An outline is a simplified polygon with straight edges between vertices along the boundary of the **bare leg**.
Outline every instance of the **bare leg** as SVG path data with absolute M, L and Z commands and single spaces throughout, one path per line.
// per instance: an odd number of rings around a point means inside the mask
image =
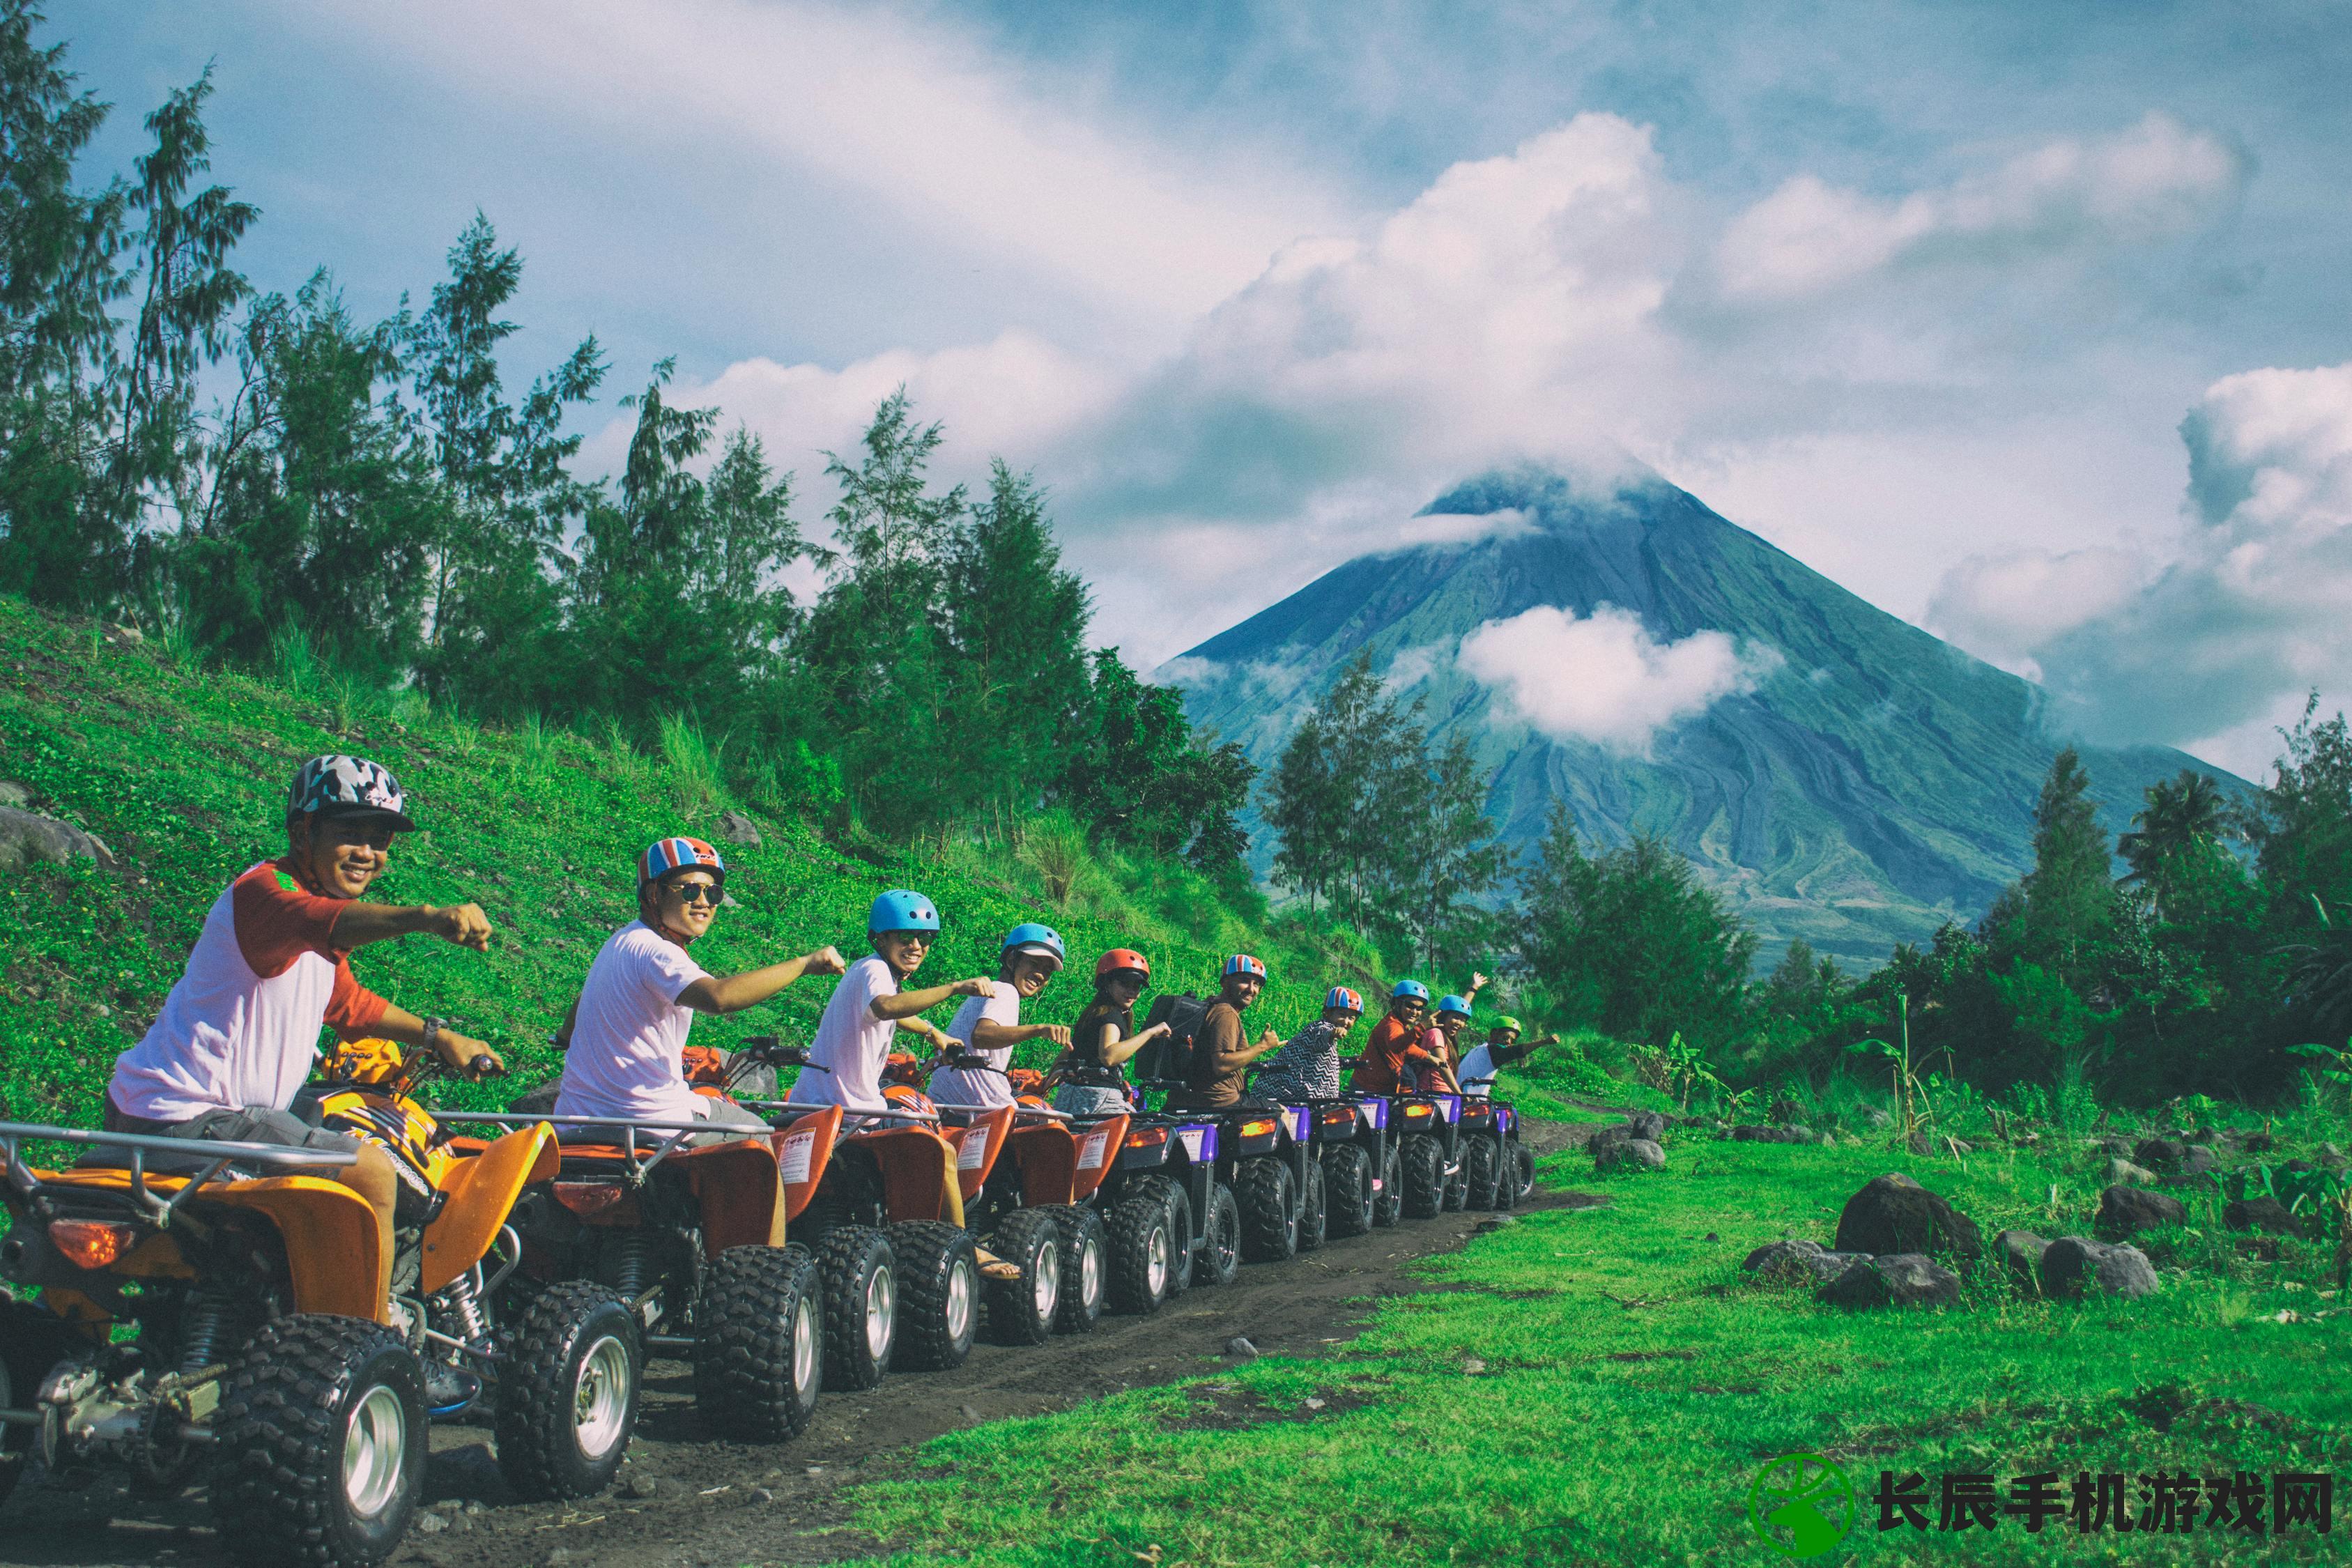
M 374 1300 L 379 1321 L 389 1321 L 389 1286 L 394 1258 L 394 1210 L 399 1183 L 389 1156 L 377 1144 L 362 1141 L 355 1163 L 341 1173 L 340 1178 L 369 1205 L 375 1214 L 378 1231 L 377 1264 Z

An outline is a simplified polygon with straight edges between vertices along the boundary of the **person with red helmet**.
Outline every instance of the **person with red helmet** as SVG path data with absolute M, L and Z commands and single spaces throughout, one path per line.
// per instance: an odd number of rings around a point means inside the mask
M 706 1120 L 719 1125 L 766 1130 L 768 1124 L 754 1113 L 691 1090 L 683 1073 L 683 1054 L 695 1013 L 732 1014 L 766 1001 L 804 975 L 843 973 L 845 960 L 832 946 L 731 976 L 712 975 L 688 957 L 688 947 L 709 931 L 723 899 L 727 868 L 717 848 L 698 838 L 677 836 L 656 840 L 636 863 L 638 917 L 614 932 L 599 952 L 555 1041 L 566 1056 L 555 1106 L 555 1116 L 625 1117 L 649 1121 Z
M 1251 954 L 1234 953 L 1222 966 L 1220 994 L 1204 1014 L 1195 1039 L 1185 1087 L 1169 1094 L 1168 1110 L 1223 1110 L 1249 1102 L 1244 1093 L 1245 1068 L 1261 1057 L 1277 1049 L 1282 1041 L 1271 1028 L 1265 1029 L 1255 1045 L 1247 1044 L 1240 1015 L 1261 994 L 1268 976 L 1265 964 Z
M 1362 996 L 1349 987 L 1335 986 L 1327 994 L 1323 1013 L 1287 1040 L 1251 1086 L 1252 1096 L 1284 1103 L 1339 1097 L 1341 1085 L 1339 1048 L 1363 1013 Z
M 1070 1049 L 1057 1071 L 1059 1084 L 1054 1102 L 1055 1109 L 1076 1116 L 1111 1115 L 1129 1110 L 1129 1087 L 1122 1065 L 1150 1042 L 1171 1033 L 1166 1022 L 1136 1032 L 1133 1007 L 1150 980 L 1150 965 L 1143 954 L 1131 949 L 1115 949 L 1105 952 L 1097 963 L 1094 997 L 1070 1029 Z

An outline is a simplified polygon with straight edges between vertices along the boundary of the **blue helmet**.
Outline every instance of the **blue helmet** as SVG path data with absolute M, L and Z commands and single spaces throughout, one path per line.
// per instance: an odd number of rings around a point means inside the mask
M 1223 976 L 1246 975 L 1264 980 L 1268 977 L 1266 966 L 1255 956 L 1245 953 L 1235 953 L 1225 959 L 1222 971 Z
M 912 931 L 939 931 L 941 928 L 940 917 L 932 901 L 919 893 L 902 889 L 884 892 L 870 907 L 867 925 L 869 932 Z
M 1471 1004 L 1464 997 L 1448 994 L 1439 999 L 1435 1009 L 1438 1014 L 1454 1013 L 1467 1018 L 1471 1010 Z
M 1328 991 L 1324 1005 L 1326 1009 L 1342 1008 L 1360 1013 L 1363 1010 L 1363 1002 L 1360 994 L 1350 988 L 1337 986 Z
M 1065 944 L 1057 932 L 1040 923 L 1027 922 L 1016 926 L 1007 932 L 1001 944 L 1001 956 L 1016 952 L 1051 959 L 1057 970 L 1066 963 Z
M 1412 980 L 1400 981 L 1391 990 L 1391 1000 L 1416 999 L 1427 1004 L 1432 994 L 1423 984 Z

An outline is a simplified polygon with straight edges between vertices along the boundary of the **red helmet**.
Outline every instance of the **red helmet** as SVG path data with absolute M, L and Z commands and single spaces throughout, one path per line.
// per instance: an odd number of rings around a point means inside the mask
M 1108 952 L 1099 959 L 1095 973 L 1098 980 L 1121 972 L 1131 972 L 1147 980 L 1151 973 L 1148 959 L 1139 952 L 1127 949 L 1115 949 Z

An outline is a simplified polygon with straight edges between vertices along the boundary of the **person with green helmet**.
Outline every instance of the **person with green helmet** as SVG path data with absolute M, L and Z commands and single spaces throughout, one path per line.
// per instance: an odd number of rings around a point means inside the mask
M 992 994 L 967 998 L 946 1030 L 949 1039 L 988 1059 L 987 1067 L 934 1068 L 927 1087 L 935 1104 L 995 1108 L 1016 1103 L 1007 1076 L 1014 1046 L 1041 1037 L 1058 1047 L 1068 1047 L 1072 1036 L 1068 1026 L 1045 1024 L 1022 1025 L 1019 1017 L 1022 1002 L 1037 997 L 1063 966 L 1066 948 L 1058 933 L 1042 924 L 1028 921 L 1012 928 L 1000 945 L 999 973 Z
M 1502 1068 L 1523 1059 L 1538 1048 L 1560 1042 L 1557 1034 L 1519 1044 L 1524 1026 L 1517 1018 L 1506 1015 L 1497 1020 L 1486 1041 L 1475 1047 L 1460 1064 L 1460 1083 L 1464 1094 L 1479 1098 L 1489 1097 L 1494 1078 Z

